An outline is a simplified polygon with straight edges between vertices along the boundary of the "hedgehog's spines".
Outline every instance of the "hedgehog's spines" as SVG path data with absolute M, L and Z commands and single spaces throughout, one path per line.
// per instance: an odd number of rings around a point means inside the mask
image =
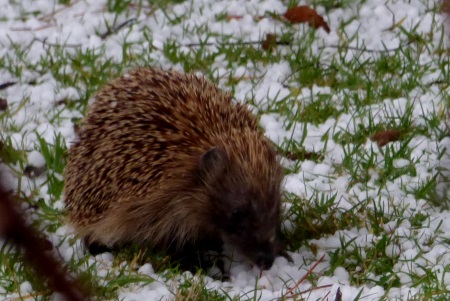
M 79 138 L 71 147 L 65 173 L 65 202 L 69 218 L 79 235 L 92 242 L 110 246 L 133 242 L 159 249 L 182 248 L 187 243 L 194 243 L 199 240 L 218 239 L 233 244 L 250 257 L 255 247 L 272 254 L 274 247 L 267 242 L 274 238 L 269 236 L 279 225 L 280 185 L 282 177 L 280 165 L 270 144 L 259 129 L 256 119 L 245 106 L 233 103 L 229 94 L 221 92 L 207 80 L 195 76 L 146 68 L 139 68 L 106 85 L 96 96 L 79 130 Z M 237 210 L 246 220 L 231 222 L 230 210 Z M 245 229 L 246 239 L 232 234 L 235 226 Z M 254 241 L 254 246 L 248 246 L 246 240 Z

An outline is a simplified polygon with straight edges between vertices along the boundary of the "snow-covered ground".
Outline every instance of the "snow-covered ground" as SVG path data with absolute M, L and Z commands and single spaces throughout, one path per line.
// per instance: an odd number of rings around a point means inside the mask
M 382 210 L 387 217 L 393 217 L 381 226 L 389 237 L 384 256 L 395 258 L 393 270 L 399 281 L 395 287 L 383 287 L 375 284 L 383 275 L 367 273 L 367 283 L 355 284 L 345 267 L 335 268 L 332 274 L 323 275 L 332 266 L 330 252 L 342 247 L 342 242 L 350 242 L 347 248 L 369 248 L 381 240 L 381 236 L 374 234 L 369 224 L 338 231 L 307 242 L 317 248 L 315 252 L 305 246 L 292 253 L 294 264 L 279 257 L 271 269 L 262 273 L 244 263 L 234 263 L 231 269 L 231 280 L 224 283 L 205 277 L 207 289 L 225 290 L 230 296 L 239 295 L 245 300 L 273 300 L 285 294 L 325 254 L 323 259 L 312 272 L 316 279 L 315 286 L 326 286 L 311 290 L 311 281 L 304 280 L 294 292 L 306 291 L 299 300 L 334 300 L 339 287 L 343 300 L 354 300 L 360 292 L 359 300 L 408 300 L 423 292 L 419 278 L 428 272 L 435 273 L 438 285 L 443 291 L 450 290 L 450 246 L 445 242 L 450 240 L 450 213 L 436 208 L 424 199 L 418 199 L 410 192 L 432 179 L 441 167 L 448 166 L 449 160 L 443 150 L 450 147 L 450 138 L 437 139 L 435 134 L 413 136 L 408 145 L 410 156 L 394 160 L 393 168 L 404 168 L 412 164 L 417 172 L 389 180 L 380 187 L 380 175 L 375 167 L 368 182 L 354 185 L 350 173 L 337 170 L 354 145 L 342 145 L 333 140 L 333 135 L 342 131 L 353 135 L 361 126 L 401 117 L 413 103 L 412 121 L 416 126 L 427 125 L 426 119 L 444 110 L 445 91 L 433 81 L 446 80 L 433 55 L 443 36 L 436 30 L 442 27 L 444 16 L 433 14 L 434 3 L 416 0 L 402 1 L 366 0 L 349 7 L 326 10 L 320 6 L 316 10 L 324 17 L 331 29 L 330 34 L 319 28 L 311 47 L 311 53 L 321 52 L 324 64 L 336 57 L 338 50 L 335 46 L 349 40 L 348 48 L 366 48 L 371 51 L 346 51 L 340 59 L 348 62 L 369 60 L 386 51 L 411 44 L 406 34 L 401 34 L 401 28 L 432 37 L 428 47 L 417 59 L 417 64 L 431 66 L 421 79 L 427 89 L 414 89 L 395 99 L 386 98 L 367 106 L 363 113 L 355 106 L 337 118 L 330 118 L 318 125 L 302 123 L 287 129 L 283 115 L 271 112 L 262 115 L 261 124 L 269 138 L 280 145 L 287 139 L 303 140 L 307 151 L 323 153 L 325 158 L 319 163 L 306 159 L 296 172 L 286 176 L 285 189 L 307 200 L 317 192 L 330 196 L 335 195 L 339 210 L 349 210 L 362 202 L 367 210 Z M 102 57 L 101 61 L 112 60 L 120 65 L 126 55 L 143 55 L 151 66 L 183 70 L 183 63 L 173 63 L 167 56 L 166 44 L 175 41 L 181 53 L 191 51 L 189 44 L 204 41 L 220 43 L 222 35 L 231 36 L 237 41 L 257 41 L 263 39 L 266 33 L 282 34 L 287 24 L 270 17 L 258 18 L 268 12 L 284 14 L 288 0 L 186 1 L 163 10 L 147 6 L 140 10 L 132 5 L 119 15 L 106 11 L 107 0 L 72 1 L 68 7 L 48 0 L 32 0 L 14 1 L 0 0 L 0 57 L 8 58 L 0 68 L 0 83 L 19 82 L 0 91 L 0 97 L 8 100 L 8 110 L 15 113 L 2 123 L 1 138 L 9 137 L 14 148 L 26 151 L 28 165 L 39 166 L 45 165 L 37 136 L 54 145 L 56 135 L 60 134 L 69 146 L 74 137 L 73 119 L 83 117 L 76 109 L 62 109 L 54 104 L 62 99 L 77 100 L 88 90 L 89 83 L 56 81 L 50 62 L 38 72 L 29 65 L 38 65 L 56 49 L 72 54 L 89 50 Z M 299 93 L 293 96 L 292 91 L 296 83 L 288 80 L 294 71 L 288 62 L 243 65 L 229 64 L 224 55 L 218 55 L 208 69 L 222 88 L 227 90 L 225 77 L 258 77 L 259 81 L 241 80 L 233 88 L 235 98 L 242 102 L 253 97 L 255 111 L 264 111 L 270 103 L 291 96 L 306 104 L 321 95 L 336 93 L 329 86 L 296 87 Z M 168 280 L 154 272 L 151 264 L 145 264 L 136 271 L 157 280 L 147 285 L 130 285 L 118 288 L 119 300 L 158 300 L 173 297 L 177 285 L 187 274 Z M 15 164 L 9 167 L 0 164 L 1 171 L 6 171 L 8 188 L 19 189 L 27 196 L 36 191 L 35 200 L 41 198 L 56 209 L 64 208 L 62 200 L 51 200 L 46 174 L 33 179 L 21 175 L 23 166 Z M 47 234 L 67 262 L 84 257 L 79 241 L 74 245 L 65 238 L 74 236 L 65 225 Z M 112 254 L 88 258 L 90 264 L 97 263 L 97 273 L 100 279 L 112 271 Z M 374 164 L 384 164 L 385 152 L 368 138 L 361 153 L 374 155 Z M 57 72 L 75 80 L 77 72 L 89 72 L 72 62 L 61 63 Z M 107 24 L 120 24 L 128 20 L 133 21 L 104 39 L 99 36 L 108 30 Z M 0 299 L 18 298 L 18 292 L 11 293 L 0 286 Z M 412 225 L 409 218 L 423 213 L 424 219 L 418 228 Z M 28 281 L 19 286 L 22 295 L 34 289 Z M 332 96 L 339 106 L 345 95 L 341 91 Z M 308 25 L 295 25 L 299 32 L 308 32 Z M 438 193 L 446 194 L 446 184 L 437 185 Z M 280 47 L 278 51 L 285 55 L 293 49 Z M 436 128 L 446 131 L 446 124 L 442 121 Z M 394 149 L 400 149 L 402 142 L 393 142 Z M 143 36 L 149 29 L 152 35 L 150 40 Z M 398 208 L 402 208 L 403 219 L 398 218 Z M 285 159 L 286 166 L 293 166 L 294 162 Z M 125 42 L 130 44 L 126 52 L 122 48 Z M 239 16 L 219 19 L 218 15 Z M 366 90 L 355 91 L 364 97 Z M 206 27 L 203 35 L 197 28 Z M 213 44 L 209 51 L 217 51 Z M 404 81 L 410 75 L 406 71 Z

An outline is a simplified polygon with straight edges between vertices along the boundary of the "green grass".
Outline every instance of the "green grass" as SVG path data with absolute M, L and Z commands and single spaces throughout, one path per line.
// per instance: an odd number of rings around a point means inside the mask
M 77 92 L 69 98 L 61 99 L 43 115 L 56 128 L 68 120 L 67 111 L 85 115 L 89 99 L 107 82 L 132 67 L 146 65 L 159 66 L 159 59 L 188 71 L 199 72 L 233 92 L 239 84 L 249 84 L 255 91 L 265 77 L 264 68 L 276 64 L 288 64 L 292 73 L 281 83 L 290 92 L 288 96 L 268 100 L 268 106 L 261 105 L 251 92 L 244 101 L 258 109 L 258 115 L 271 114 L 276 116 L 288 133 L 295 132 L 277 144 L 280 154 L 291 159 L 285 171 L 288 177 L 301 173 L 303 161 L 332 165 L 330 174 L 322 178 L 324 183 L 334 183 L 338 178 L 346 179 L 348 185 L 341 191 L 327 191 L 310 187 L 306 196 L 285 193 L 285 201 L 291 204 L 286 217 L 293 225 L 285 234 L 289 251 L 300 250 L 313 258 L 322 252 L 327 254 L 327 263 L 320 272 L 312 271 L 307 280 L 315 286 L 321 276 L 333 276 L 339 267 L 348 270 L 350 286 L 380 286 L 388 291 L 405 285 L 419 289 L 419 294 L 409 300 L 446 300 L 450 295 L 443 279 L 450 271 L 449 266 L 442 266 L 440 270 L 432 269 L 425 256 L 430 248 L 449 242 L 440 226 L 433 223 L 434 216 L 423 208 L 449 209 L 450 200 L 438 190 L 439 185 L 449 181 L 446 165 L 418 170 L 420 162 L 438 161 L 444 158 L 449 150 L 436 144 L 449 135 L 443 124 L 448 118 L 445 106 L 418 119 L 416 110 L 421 107 L 420 99 L 412 97 L 414 91 L 420 94 L 436 94 L 448 104 L 449 60 L 442 29 L 435 23 L 429 34 L 422 34 L 418 28 L 408 29 L 399 24 L 390 29 L 402 42 L 398 48 L 374 51 L 363 46 L 357 49 L 348 45 L 359 40 L 358 33 L 351 35 L 345 31 L 346 25 L 360 17 L 356 14 L 336 28 L 341 41 L 334 47 L 313 47 L 319 38 L 317 32 L 280 22 L 281 32 L 276 39 L 281 43 L 271 51 L 264 51 L 259 43 L 264 37 L 240 40 L 211 30 L 208 25 L 183 27 L 183 35 L 202 37 L 198 44 L 181 45 L 176 37 L 171 38 L 159 49 L 153 45 L 155 30 L 138 20 L 124 24 L 138 15 L 152 19 L 157 11 L 163 11 L 170 26 L 183 25 L 193 12 L 176 16 L 172 11 L 173 5 L 184 1 L 128 1 L 108 0 L 103 10 L 116 16 L 105 20 L 95 33 L 109 43 L 117 30 L 123 34 L 120 39 L 115 36 L 122 50 L 119 57 L 110 57 L 104 44 L 95 50 L 64 43 L 57 44 L 35 39 L 29 44 L 11 42 L 7 53 L 0 57 L 0 70 L 14 77 L 18 87 L 33 88 L 46 82 L 46 74 L 54 78 L 56 91 L 72 88 Z M 23 92 L 23 98 L 0 113 L 0 160 L 18 177 L 19 195 L 28 205 L 27 211 L 36 227 L 53 237 L 64 223 L 64 212 L 61 202 L 63 183 L 62 175 L 68 143 L 61 134 L 55 134 L 51 142 L 34 130 L 37 140 L 30 146 L 23 141 L 14 142 L 11 135 L 24 132 L 24 125 L 15 121 L 30 102 L 29 96 Z M 117 253 L 106 274 L 98 275 L 100 262 L 94 260 L 71 258 L 67 268 L 89 282 L 100 299 L 116 300 L 119 288 L 145 286 L 157 280 L 138 273 L 132 267 L 150 261 L 165 281 L 181 277 L 171 289 L 175 300 L 258 300 L 258 289 L 241 296 L 232 296 L 225 290 L 207 288 L 205 273 L 199 273 L 194 277 L 184 274 L 162 254 L 145 254 L 134 248 Z M 7 243 L 0 246 L 0 297 L 20 292 L 20 284 L 29 280 L 39 300 L 50 300 L 50 293 L 45 285 L 29 267 L 23 263 L 20 254 Z M 33 180 L 20 176 L 28 165 L 27 154 L 36 149 L 44 155 L 47 171 Z M 324 0 L 308 2 L 329 12 L 352 7 L 368 1 L 345 1 Z M 379 147 L 369 141 L 374 134 L 387 129 L 400 131 L 399 141 Z M 387 252 L 406 241 L 419 250 L 413 259 Z M 326 124 L 331 120 L 335 126 L 318 137 L 310 136 L 311 131 Z M 389 100 L 406 98 L 403 110 L 395 111 L 389 105 Z M 38 60 L 30 60 L 32 46 L 40 45 L 45 50 Z M 363 242 L 351 235 L 356 231 L 367 232 L 374 239 Z M 23 9 L 22 19 L 44 15 L 41 11 Z M 323 243 L 331 239 L 339 236 L 339 247 L 325 248 Z M 248 76 L 236 76 L 234 72 L 240 65 L 252 71 Z M 132 26 L 140 26 L 139 39 L 129 41 Z M 343 160 L 337 160 L 332 154 L 335 145 L 342 148 Z M 421 200 L 422 208 L 412 209 L 405 200 Z M 76 245 L 76 238 L 70 236 L 60 239 L 61 244 Z M 214 16 L 226 26 L 230 21 L 225 12 Z M 420 183 L 410 184 L 407 180 L 428 173 Z M 434 81 L 425 81 L 426 76 L 440 71 L 440 77 Z M 418 156 L 418 139 L 422 139 L 427 146 Z M 417 64 L 423 54 L 429 54 L 432 61 Z M 398 273 L 398 266 L 406 263 L 414 267 Z M 311 148 L 311 140 L 323 142 L 321 147 Z M 433 229 L 433 234 L 424 238 L 421 230 Z M 227 74 L 218 77 L 217 68 L 226 68 Z M 390 190 L 394 182 L 402 189 L 400 193 Z M 389 230 L 388 226 L 409 230 L 405 232 Z M 285 1 L 286 7 L 296 5 L 297 1 Z M 398 167 L 399 160 L 408 160 L 407 164 Z M 73 1 L 59 0 L 60 4 L 67 5 Z M 222 41 L 211 46 L 212 38 Z M 342 197 L 349 206 L 340 206 Z M 437 36 L 438 45 L 430 45 Z M 70 121 L 77 123 L 79 118 L 75 117 Z

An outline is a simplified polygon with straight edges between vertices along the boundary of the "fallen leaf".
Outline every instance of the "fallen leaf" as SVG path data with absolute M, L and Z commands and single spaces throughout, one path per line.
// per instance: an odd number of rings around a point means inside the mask
M 323 157 L 323 155 L 319 153 L 304 151 L 306 150 L 298 150 L 294 152 L 289 151 L 285 152 L 284 155 L 287 159 L 292 160 L 318 160 Z
M 24 170 L 23 172 L 24 176 L 25 176 L 31 179 L 35 178 L 43 174 L 46 170 L 46 166 L 38 167 L 33 166 L 31 165 L 27 165 Z
M 240 20 L 245 16 L 239 15 L 228 15 L 226 16 L 227 20 Z
M 0 98 L 0 111 L 5 111 L 7 109 L 8 105 L 7 100 L 2 98 Z
M 275 34 L 268 33 L 265 38 L 263 42 L 262 40 L 262 48 L 267 51 L 269 51 L 276 47 L 277 42 L 277 38 Z
M 384 130 L 378 132 L 371 136 L 371 140 L 377 142 L 378 146 L 381 147 L 387 144 L 387 143 L 400 140 L 401 134 L 401 132 L 397 130 Z
M 70 102 L 69 101 L 67 98 L 63 98 L 61 99 L 55 102 L 57 103 L 54 103 L 58 106 L 59 105 L 66 105 Z
M 342 291 L 341 293 L 339 286 L 336 293 L 335 301 L 341 301 L 342 299 Z
M 288 21 L 294 24 L 308 22 L 309 25 L 317 29 L 317 28 L 321 27 L 328 33 L 331 31 L 328 25 L 321 16 L 317 14 L 315 10 L 310 8 L 307 6 L 296 6 L 287 10 L 284 16 Z
M 0 85 L 0 90 L 6 89 L 7 88 L 16 84 L 16 82 L 6 82 L 1 84 Z
M 446 16 L 444 23 L 444 25 L 446 28 L 447 30 L 450 26 L 450 22 L 449 18 L 450 14 L 450 0 L 443 0 L 441 3 L 441 9 L 442 11 Z M 447 34 L 448 36 L 448 33 Z

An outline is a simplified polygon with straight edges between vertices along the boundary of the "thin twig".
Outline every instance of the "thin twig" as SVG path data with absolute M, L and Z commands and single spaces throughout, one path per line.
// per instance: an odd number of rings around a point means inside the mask
M 292 296 L 292 292 L 308 277 L 321 261 L 324 259 L 325 255 L 325 253 L 320 259 L 315 262 L 315 263 L 301 279 L 292 287 L 288 290 L 287 294 L 291 294 Z
M 72 48 L 77 48 L 82 47 L 82 44 L 60 44 L 47 42 L 47 38 L 42 39 L 36 38 L 34 38 L 33 41 L 37 41 L 43 44 L 44 45 L 54 47 Z
M 16 84 L 17 82 L 10 81 L 12 82 L 7 82 L 0 84 L 0 90 L 3 90 L 7 88 Z
M 328 291 L 326 295 L 322 298 L 322 301 L 325 301 L 323 300 L 327 299 L 328 295 L 332 292 L 330 291 Z M 332 286 L 331 284 L 330 286 Z
M 89 15 L 93 15 L 100 14 L 104 13 L 106 11 L 103 9 L 97 9 L 97 10 L 86 12 L 77 13 L 72 16 L 77 17 L 82 17 L 86 16 L 87 13 L 89 13 Z
M 298 297 L 306 293 L 308 293 L 317 290 L 325 288 L 329 288 L 333 286 L 333 284 L 327 284 L 329 285 L 324 285 L 310 288 L 306 290 L 293 294 L 292 294 L 289 296 L 285 296 L 283 297 L 288 298 L 290 299 Z M 329 291 L 326 296 L 327 296 L 331 293 Z
M 392 15 L 392 25 L 389 27 L 383 30 L 383 31 L 387 31 L 391 30 L 395 27 L 396 23 L 395 18 L 395 14 L 392 10 L 388 5 L 384 6 L 387 8 Z
M 445 80 L 436 80 L 431 82 L 430 82 L 424 85 L 430 86 L 442 84 L 447 84 L 448 86 L 449 82 Z
M 401 45 L 398 47 L 390 49 L 386 49 L 382 50 L 374 49 L 361 48 L 353 46 L 328 45 L 318 47 L 319 50 L 330 48 L 343 48 L 349 50 L 353 50 L 372 53 L 379 53 L 394 52 L 399 50 L 403 47 L 412 43 L 409 42 L 405 45 Z M 233 42 L 227 43 L 213 42 L 209 42 L 189 43 L 180 45 L 180 46 L 191 47 L 207 46 L 226 45 L 256 45 L 261 44 L 265 41 L 251 41 L 247 42 Z M 279 45 L 288 46 L 292 44 L 287 41 L 278 41 L 274 44 Z
M 55 17 L 54 16 L 62 11 L 67 9 L 73 6 L 79 2 L 80 2 L 80 0 L 76 0 L 68 4 L 63 7 L 56 10 L 48 14 L 42 16 L 38 18 L 39 21 L 43 21 L 51 17 Z
M 69 301 L 82 301 L 88 299 L 88 295 L 80 283 L 71 278 L 62 267 L 60 262 L 49 252 L 48 248 L 49 242 L 41 237 L 34 229 L 27 225 L 22 212 L 18 207 L 11 194 L 6 192 L 2 185 L 0 177 L 0 235 L 7 239 L 5 240 L 12 243 L 23 251 L 24 257 L 27 262 L 32 265 L 37 274 L 49 281 L 47 282 L 51 289 L 60 293 Z
M 223 45 L 240 45 L 238 46 L 245 45 L 258 45 L 263 43 L 265 41 L 250 41 L 248 42 L 231 42 L 227 43 L 215 42 L 209 42 L 189 43 L 181 45 L 181 46 L 188 47 L 210 46 Z M 279 45 L 290 45 L 290 43 L 286 41 L 278 41 L 274 44 Z
M 108 28 L 108 29 L 105 33 L 100 35 L 100 38 L 103 40 L 107 38 L 109 36 L 116 33 L 121 29 L 127 25 L 131 23 L 133 23 L 137 22 L 137 20 L 136 18 L 132 18 L 132 19 L 127 20 L 124 22 L 120 24 L 116 27 L 112 29 Z
M 48 24 L 33 28 L 32 27 L 28 27 L 10 28 L 11 31 L 23 31 L 21 32 L 28 31 L 37 31 L 44 30 L 48 28 L 53 27 L 56 25 L 52 23 L 50 23 Z
M 381 53 L 394 52 L 399 50 L 403 47 L 408 45 L 412 43 L 410 42 L 409 42 L 405 44 L 407 45 L 400 45 L 399 47 L 388 49 L 381 50 L 373 49 L 362 48 L 351 46 L 330 45 L 327 45 L 318 47 L 319 51 L 320 50 L 328 48 L 336 48 L 334 49 L 340 48 L 344 48 L 349 50 L 353 50 L 365 52 L 374 53 Z

